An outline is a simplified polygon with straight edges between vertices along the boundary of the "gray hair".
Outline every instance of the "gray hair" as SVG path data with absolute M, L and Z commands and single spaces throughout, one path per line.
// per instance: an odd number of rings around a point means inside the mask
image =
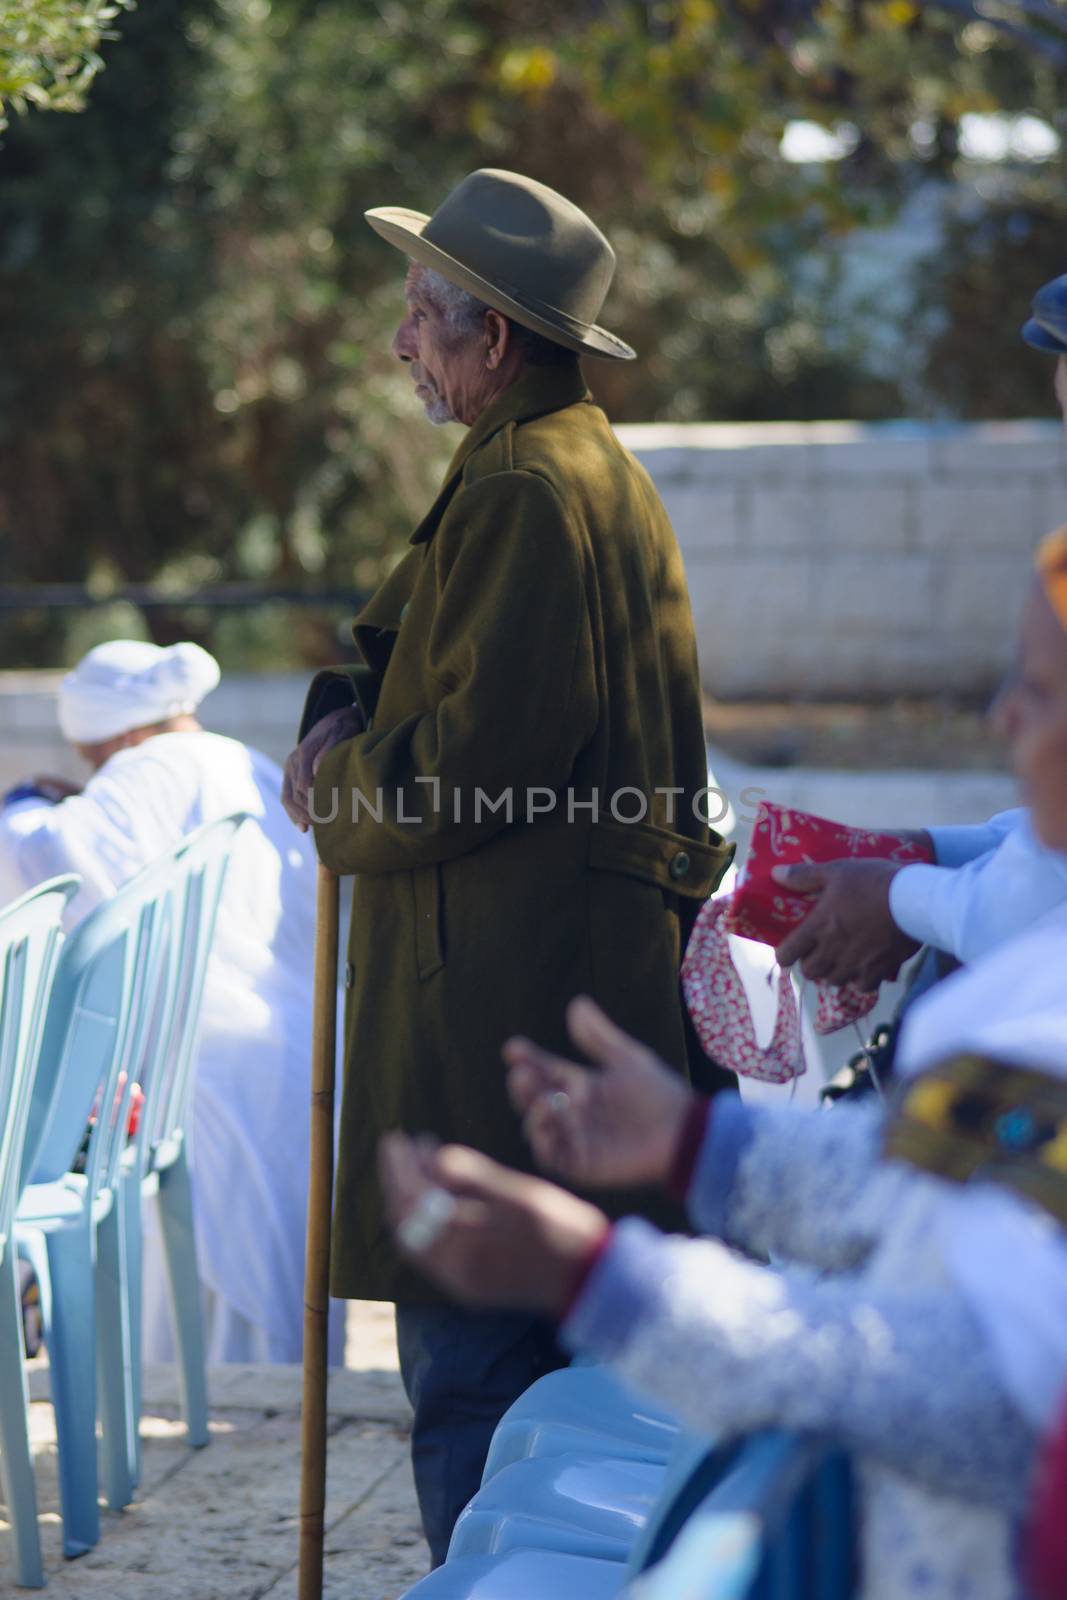
M 478 332 L 483 326 L 485 314 L 490 308 L 464 289 L 448 280 L 432 268 L 420 266 L 420 282 L 427 295 L 441 313 L 452 332 L 458 336 L 468 336 Z
M 486 314 L 491 308 L 464 289 L 448 280 L 432 268 L 420 265 L 420 282 L 427 295 L 442 315 L 451 332 L 459 339 L 470 337 L 482 330 Z M 506 318 L 511 330 L 511 337 L 530 365 L 567 367 L 578 364 L 578 354 L 511 319 Z

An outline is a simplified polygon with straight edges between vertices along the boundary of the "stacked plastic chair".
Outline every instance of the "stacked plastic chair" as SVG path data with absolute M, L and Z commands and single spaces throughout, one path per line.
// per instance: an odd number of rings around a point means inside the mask
M 517 1519 L 502 1526 L 519 1536 L 514 1542 L 507 1536 L 485 1553 L 473 1553 L 470 1539 L 458 1526 L 446 1563 L 408 1591 L 410 1600 L 621 1600 L 630 1582 L 645 1568 L 651 1552 L 678 1520 L 679 1508 L 696 1504 L 720 1473 L 720 1452 L 708 1442 L 678 1438 L 669 1464 L 656 1467 L 656 1491 L 650 1494 L 622 1476 L 623 1490 L 638 1490 L 614 1508 L 598 1504 L 594 1494 L 579 1495 L 568 1504 L 565 1495 L 550 1516 L 543 1505 L 538 1516 L 528 1516 L 517 1506 Z M 635 1468 L 649 1463 L 600 1461 L 606 1499 L 619 1489 L 620 1480 L 611 1467 Z M 594 1460 L 564 1456 L 550 1458 L 564 1476 L 569 1468 L 596 1478 Z M 613 1509 L 622 1536 L 611 1553 L 602 1545 L 606 1513 Z M 501 1481 L 522 1465 L 518 1462 L 500 1473 Z
M 15 1541 L 18 1582 L 26 1587 L 41 1587 L 44 1582 L 37 1523 L 37 1504 L 30 1447 L 17 1255 L 13 1231 L 15 1210 L 20 1196 L 31 1098 L 37 1071 L 46 1011 L 61 941 L 61 917 L 79 881 L 71 877 L 50 881 L 0 912 L 0 1210 L 0 1470 Z
M 853 1587 L 852 1520 L 848 1464 L 815 1441 L 776 1432 L 718 1446 L 679 1431 L 666 1414 L 643 1405 L 603 1369 L 574 1367 L 539 1381 L 509 1410 L 496 1431 L 481 1488 L 457 1522 L 447 1562 L 408 1592 L 411 1600 L 637 1600 L 846 1600 Z
M 56 1420 L 64 1551 L 71 1558 L 91 1548 L 99 1538 L 96 1418 L 100 1414 L 107 1499 L 113 1510 L 129 1504 L 138 1476 L 140 1381 L 140 1180 L 156 1149 L 144 1122 L 169 1128 L 173 1144 L 181 1145 L 191 1055 L 219 891 L 232 839 L 242 815 L 205 826 L 171 854 L 150 865 L 82 921 L 65 944 L 53 987 L 33 1104 L 27 1166 L 32 1173 L 16 1214 L 17 1238 L 37 1271 Z M 186 1336 L 181 1347 L 195 1369 L 184 1378 L 197 1410 L 188 1416 L 191 1443 L 206 1443 L 206 1394 L 194 1243 L 189 1240 L 178 1290 Z M 145 1113 L 131 1152 L 128 1132 L 134 1083 L 146 1089 Z M 71 1171 L 91 1124 L 82 1175 Z
M 629 1600 L 851 1600 L 856 1584 L 856 1553 L 850 1464 L 845 1456 L 799 1435 L 775 1432 L 740 1441 L 732 1461 L 699 1504 L 683 1520 L 662 1552 L 654 1543 L 646 1553 L 646 1566 L 627 1591 Z
M 188 1118 L 194 1077 L 203 992 L 219 902 L 235 834 L 246 817 L 238 814 L 207 824 L 189 837 L 174 855 L 183 888 L 182 917 L 172 949 L 173 961 L 167 990 L 158 1006 L 150 1060 L 142 1071 L 146 1100 L 138 1133 L 125 1152 L 122 1182 L 125 1251 L 124 1264 L 130 1310 L 131 1368 L 127 1404 L 132 1420 L 130 1472 L 134 1486 L 141 1478 L 141 1451 L 138 1425 L 142 1406 L 142 1203 L 153 1198 L 158 1203 L 163 1250 L 170 1289 L 188 1443 L 196 1449 L 208 1444 L 208 1402 L 189 1164 Z
M 663 1464 L 671 1453 L 679 1427 L 671 1414 L 631 1393 L 603 1366 L 575 1363 L 538 1380 L 511 1406 L 495 1430 L 483 1474 L 483 1485 L 511 1463 L 575 1451 Z
M 481 1487 L 459 1518 L 450 1544 L 449 1558 L 494 1554 L 529 1546 L 626 1562 L 656 1503 L 710 1446 L 682 1434 L 671 1415 L 632 1396 L 604 1367 L 574 1365 L 540 1379 L 510 1408 L 494 1432 Z

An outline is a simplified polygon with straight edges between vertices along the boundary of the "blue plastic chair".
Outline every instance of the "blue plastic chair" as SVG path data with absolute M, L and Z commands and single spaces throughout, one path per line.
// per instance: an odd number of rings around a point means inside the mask
M 639 1532 L 673 1472 L 685 1471 L 693 1446 L 669 1414 L 643 1402 L 603 1366 L 577 1364 L 550 1374 L 534 1384 L 509 1408 L 494 1432 L 480 1488 L 457 1521 L 448 1557 L 489 1554 L 529 1545 L 623 1562 L 628 1558 Z
M 506 1412 L 494 1432 L 482 1478 L 483 1486 L 501 1469 L 524 1459 L 579 1453 L 665 1465 L 674 1448 L 679 1429 L 677 1421 L 668 1411 L 651 1404 L 625 1388 L 609 1370 L 601 1366 L 576 1364 L 553 1372 L 533 1384 Z
M 679 1522 L 719 1478 L 726 1457 L 721 1449 L 690 1438 L 677 1446 L 669 1470 L 659 1469 L 663 1477 L 658 1494 L 648 1507 L 635 1508 L 626 1559 L 543 1547 L 542 1540 L 557 1537 L 557 1525 L 550 1520 L 530 1519 L 525 1528 L 528 1544 L 505 1549 L 499 1553 L 463 1554 L 450 1549 L 447 1562 L 408 1591 L 409 1600 L 548 1600 L 612 1600 L 623 1595 L 630 1580 L 641 1572 L 665 1535 L 671 1537 Z M 493 1482 L 503 1481 L 514 1467 L 506 1469 Z
M 127 1402 L 132 1420 L 131 1476 L 134 1485 L 140 1481 L 142 1464 L 139 1422 L 142 1405 L 142 1203 L 149 1198 L 158 1203 L 164 1256 L 174 1321 L 188 1444 L 199 1449 L 209 1442 L 206 1366 L 189 1161 L 188 1116 L 194 1080 L 203 994 L 217 914 L 235 836 L 248 813 L 237 813 L 207 824 L 189 836 L 174 855 L 183 890 L 180 921 L 173 944 L 169 986 L 159 1005 L 148 1059 L 141 1069 L 146 1100 L 138 1133 L 125 1152 L 122 1179 L 125 1253 L 123 1267 L 129 1305 L 132 1364 Z
M 122 1222 L 117 1193 L 133 1086 L 149 1030 L 153 1003 L 167 966 L 168 928 L 178 896 L 172 859 L 146 868 L 77 926 L 66 942 L 53 987 L 32 1111 L 26 1170 L 32 1173 L 15 1217 L 19 1247 L 33 1264 L 40 1288 L 42 1331 L 49 1355 L 52 1398 L 55 1411 L 65 1555 L 72 1558 L 91 1548 L 99 1538 L 96 1424 L 99 1391 L 108 1502 L 116 1510 L 130 1499 L 128 1422 L 124 1414 L 123 1391 L 129 1360 L 129 1318 L 122 1271 Z M 82 1175 L 71 1171 L 93 1117 Z
M 19 1243 L 33 1264 L 40 1284 L 42 1328 L 49 1355 L 56 1422 L 65 1555 L 74 1558 L 99 1540 L 96 1423 L 99 1398 L 107 1504 L 118 1510 L 132 1499 L 138 1465 L 140 1278 L 128 1266 L 131 1238 L 136 1251 L 140 1238 L 140 1205 L 129 1205 L 127 1177 L 146 1148 L 144 1119 L 138 1134 L 136 1161 L 129 1156 L 127 1133 L 133 1085 L 171 1082 L 168 1061 L 156 1062 L 194 1030 L 202 977 L 217 898 L 211 886 L 209 916 L 201 916 L 203 875 L 196 845 L 206 828 L 136 876 L 81 922 L 66 942 L 53 989 L 34 1102 L 40 1132 L 28 1163 L 34 1181 L 26 1187 L 16 1220 Z M 95 1108 L 83 1176 L 70 1171 Z M 209 826 L 225 848 L 242 817 Z M 199 1325 L 199 1304 L 194 1291 L 186 1319 Z M 153 1104 L 151 1088 L 146 1088 L 146 1115 Z M 200 1428 L 206 1443 L 206 1400 Z
M 14 1536 L 18 1582 L 25 1587 L 43 1587 L 44 1579 L 37 1523 L 37 1503 L 28 1431 L 27 1395 L 17 1253 L 14 1238 L 14 1213 L 20 1196 L 31 1099 L 38 1067 L 46 1010 L 62 938 L 61 917 L 79 882 L 73 876 L 49 881 L 0 912 L 0 1210 L 0 1476 Z
M 851 1600 L 856 1580 L 855 1535 L 850 1467 L 847 1458 L 809 1438 L 776 1431 L 744 1440 L 732 1465 L 687 1518 L 666 1550 L 650 1547 L 644 1571 L 631 1585 L 629 1600 Z
M 464 1555 L 453 1558 L 408 1591 L 408 1600 L 551 1600 L 696 1600 L 850 1600 L 854 1584 L 854 1547 L 850 1476 L 847 1461 L 812 1439 L 774 1432 L 715 1448 L 693 1444 L 687 1460 L 680 1456 L 625 1564 L 551 1549 L 514 1547 L 498 1555 Z
M 499 1472 L 479 1490 L 457 1520 L 449 1546 L 448 1562 L 466 1556 L 497 1554 L 513 1549 L 533 1547 L 625 1563 L 664 1488 L 669 1469 L 665 1464 L 610 1458 L 600 1454 L 567 1453 L 515 1462 Z
M 658 1507 L 672 1503 L 709 1456 L 712 1441 L 676 1430 L 674 1446 L 666 1463 L 656 1463 L 632 1459 L 613 1459 L 599 1453 L 570 1453 L 525 1459 L 502 1469 L 481 1487 L 457 1520 L 447 1560 L 531 1547 L 627 1563 L 644 1548 L 648 1527 L 657 1525 Z

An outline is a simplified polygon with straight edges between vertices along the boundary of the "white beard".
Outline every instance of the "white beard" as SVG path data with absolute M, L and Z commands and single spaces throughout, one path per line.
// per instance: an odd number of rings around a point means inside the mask
M 442 425 L 456 420 L 446 400 L 441 395 L 436 395 L 431 399 L 427 399 L 423 401 L 426 417 L 433 425 Z

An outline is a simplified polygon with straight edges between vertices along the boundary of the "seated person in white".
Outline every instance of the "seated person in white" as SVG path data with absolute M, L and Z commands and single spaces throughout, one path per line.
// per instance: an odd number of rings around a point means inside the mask
M 222 896 L 204 997 L 202 1032 L 191 1111 L 190 1152 L 208 1362 L 299 1362 L 301 1355 L 308 1142 L 311 969 L 314 940 L 315 857 L 309 841 L 294 831 L 280 804 L 281 771 L 271 760 L 240 742 L 204 731 L 193 713 L 221 676 L 215 659 L 191 642 L 164 649 L 136 641 L 112 641 L 91 651 L 61 683 L 58 708 L 62 733 L 93 770 L 83 790 L 41 779 L 10 791 L 0 811 L 0 904 L 59 872 L 77 872 L 83 883 L 68 912 L 71 926 L 146 865 L 203 823 L 240 810 L 251 816 L 237 836 Z M 175 1359 L 159 1239 L 153 1213 L 146 1215 L 144 1356 L 149 1362 Z M 342 1360 L 342 1307 L 336 1306 L 331 1326 L 333 1359 Z

